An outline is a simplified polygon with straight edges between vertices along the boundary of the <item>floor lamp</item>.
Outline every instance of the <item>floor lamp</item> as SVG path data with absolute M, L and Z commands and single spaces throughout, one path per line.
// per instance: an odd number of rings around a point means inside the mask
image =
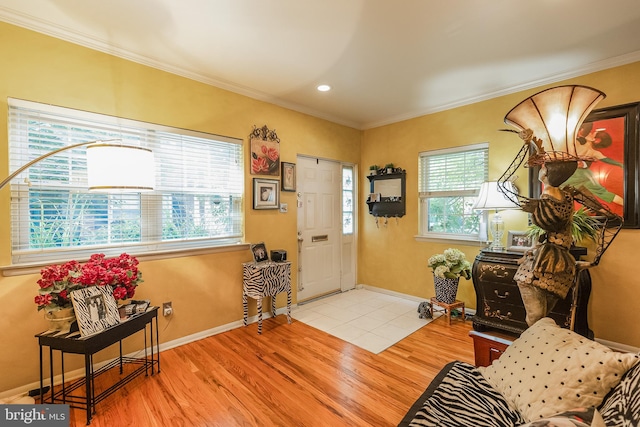
M 505 247 L 501 244 L 504 233 L 504 222 L 499 212 L 505 209 L 519 209 L 518 205 L 505 197 L 503 193 L 499 191 L 497 181 L 487 181 L 482 184 L 479 195 L 473 207 L 474 210 L 478 210 L 487 211 L 494 210 L 495 214 L 489 224 L 489 230 L 493 239 L 489 249 L 493 251 L 504 251 Z M 518 193 L 512 182 L 506 182 L 505 186 L 510 187 L 509 190 Z M 484 221 L 481 225 L 481 229 L 484 223 Z
M 85 146 L 87 147 L 87 174 L 89 191 L 153 191 L 155 176 L 155 170 L 153 153 L 150 149 L 114 143 L 121 140 L 113 140 L 101 140 L 84 142 L 70 145 L 54 150 L 30 161 L 12 173 L 0 183 L 0 189 L 21 173 L 38 162 L 64 151 Z

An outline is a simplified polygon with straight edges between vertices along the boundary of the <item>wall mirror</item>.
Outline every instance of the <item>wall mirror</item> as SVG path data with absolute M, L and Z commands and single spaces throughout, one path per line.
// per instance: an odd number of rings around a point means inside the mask
M 382 179 L 372 180 L 373 188 L 372 193 L 379 193 L 381 197 L 402 197 L 402 178 L 398 177 L 399 178 L 386 179 Z

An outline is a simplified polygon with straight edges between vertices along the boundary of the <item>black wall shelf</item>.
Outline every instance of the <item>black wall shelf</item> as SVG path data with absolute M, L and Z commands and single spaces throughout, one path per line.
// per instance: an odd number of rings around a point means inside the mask
M 367 204 L 369 209 L 369 213 L 377 217 L 401 217 L 405 215 L 406 187 L 406 171 L 400 170 L 399 172 L 371 175 L 367 176 L 370 182 L 370 194 L 367 200 Z M 393 193 L 377 191 L 376 183 L 384 184 L 388 180 L 398 180 L 397 186 L 395 183 L 388 183 L 391 187 L 395 187 L 399 194 Z

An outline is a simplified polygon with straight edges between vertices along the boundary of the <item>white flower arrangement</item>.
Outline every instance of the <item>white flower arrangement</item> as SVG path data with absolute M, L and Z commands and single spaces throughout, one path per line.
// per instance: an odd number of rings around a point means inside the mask
M 433 272 L 436 277 L 454 279 L 459 277 L 463 277 L 467 280 L 471 278 L 471 264 L 467 261 L 464 252 L 454 248 L 449 248 L 442 254 L 437 254 L 430 257 L 428 261 L 428 267 L 432 268 Z

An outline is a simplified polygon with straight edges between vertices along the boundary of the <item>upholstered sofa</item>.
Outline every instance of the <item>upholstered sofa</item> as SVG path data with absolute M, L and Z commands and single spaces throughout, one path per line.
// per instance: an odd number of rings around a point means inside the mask
M 500 358 L 487 367 L 477 367 L 463 362 L 452 362 L 443 369 L 407 413 L 399 426 L 433 426 L 446 427 L 475 426 L 479 427 L 538 426 L 613 426 L 640 427 L 640 358 L 638 354 L 615 352 L 604 346 L 560 327 L 550 318 L 544 318 L 529 328 L 507 348 Z

